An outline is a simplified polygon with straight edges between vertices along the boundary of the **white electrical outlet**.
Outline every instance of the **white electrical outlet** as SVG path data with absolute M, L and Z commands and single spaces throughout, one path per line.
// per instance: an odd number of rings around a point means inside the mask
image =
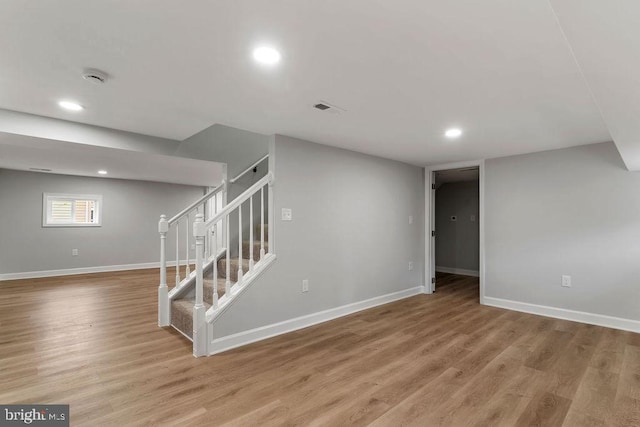
M 72 248 L 72 256 L 78 256 L 78 249 L 74 248 L 73 250 Z
M 561 278 L 561 286 L 564 287 L 571 287 L 571 276 L 567 275 L 562 275 Z
M 410 261 L 408 263 L 408 270 L 411 271 L 413 270 L 413 263 L 414 262 Z
M 413 224 L 413 220 L 414 220 L 413 216 L 409 216 L 409 224 Z
M 477 221 L 476 220 L 476 216 L 475 215 L 471 215 L 470 217 L 470 221 L 473 222 Z
M 302 282 L 302 292 L 308 292 L 309 290 L 309 281 L 308 279 L 304 279 Z
M 292 221 L 292 209 L 288 208 L 282 208 L 282 217 L 281 217 L 283 221 Z

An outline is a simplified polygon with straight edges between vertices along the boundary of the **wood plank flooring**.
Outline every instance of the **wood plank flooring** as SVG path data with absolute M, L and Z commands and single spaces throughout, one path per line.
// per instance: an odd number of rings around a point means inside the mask
M 252 426 L 284 425 L 465 426 L 640 426 L 640 336 L 636 334 L 478 305 L 478 279 L 440 274 L 436 294 L 413 297 L 208 358 L 193 359 L 190 343 L 174 330 L 157 328 L 157 270 L 143 270 L 56 278 L 0 282 L 0 403 L 70 403 L 72 426 L 203 425 Z

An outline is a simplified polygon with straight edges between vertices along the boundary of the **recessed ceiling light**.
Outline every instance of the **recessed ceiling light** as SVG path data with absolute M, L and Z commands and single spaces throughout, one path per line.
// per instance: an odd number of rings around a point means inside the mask
M 102 175 L 106 175 L 108 172 L 105 170 L 100 170 L 99 169 L 98 174 Z
M 273 48 L 265 46 L 256 48 L 253 52 L 253 58 L 258 62 L 265 65 L 273 65 L 277 64 L 280 60 L 281 56 L 280 52 Z
M 448 138 L 456 138 L 461 136 L 462 134 L 462 130 L 457 128 L 450 128 L 452 129 L 448 129 L 445 133 L 445 136 Z
M 84 110 L 84 107 L 80 104 L 75 102 L 69 101 L 61 101 L 57 103 L 59 104 L 58 105 L 63 108 L 70 111 L 79 111 Z

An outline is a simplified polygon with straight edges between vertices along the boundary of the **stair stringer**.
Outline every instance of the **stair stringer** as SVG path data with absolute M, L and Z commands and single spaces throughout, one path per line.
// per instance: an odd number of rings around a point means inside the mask
M 271 253 L 265 254 L 264 259 L 255 264 L 252 271 L 244 275 L 242 285 L 234 284 L 231 288 L 230 295 L 225 294 L 220 299 L 217 308 L 212 307 L 206 312 L 208 355 L 215 354 L 210 350 L 213 339 L 213 332 L 216 322 L 241 296 L 244 293 L 250 288 L 268 268 L 276 262 L 276 255 Z

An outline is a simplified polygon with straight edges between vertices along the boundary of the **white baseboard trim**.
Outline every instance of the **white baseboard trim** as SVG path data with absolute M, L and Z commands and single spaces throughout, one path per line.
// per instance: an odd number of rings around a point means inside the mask
M 27 272 L 12 273 L 0 274 L 0 281 L 52 277 L 96 273 L 120 271 L 156 268 L 160 267 L 159 262 L 151 262 L 147 263 L 143 263 L 105 266 L 88 267 L 53 270 L 47 270 Z M 167 265 L 171 267 L 175 266 L 175 261 L 173 262 L 168 262 Z
M 470 270 L 455 268 L 436 266 L 435 268 L 436 272 L 440 272 L 468 276 L 479 277 L 479 271 Z
M 600 326 L 640 333 L 640 321 L 615 317 L 604 315 L 545 306 L 485 296 L 482 301 L 485 305 L 533 314 Z
M 223 337 L 212 340 L 209 344 L 209 354 L 212 355 L 255 342 L 311 326 L 367 309 L 424 293 L 424 286 L 419 286 L 405 290 L 334 308 L 254 329 Z

